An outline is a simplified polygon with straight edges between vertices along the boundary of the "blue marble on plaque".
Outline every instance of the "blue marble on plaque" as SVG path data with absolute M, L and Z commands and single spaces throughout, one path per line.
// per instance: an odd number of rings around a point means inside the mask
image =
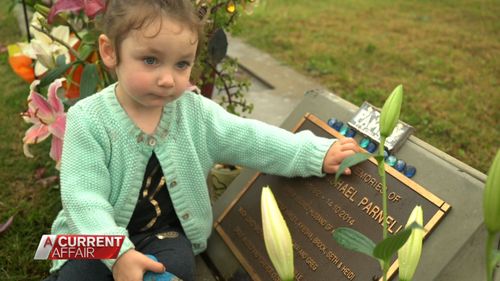
M 360 142 L 360 147 L 364 149 L 366 149 L 370 143 L 370 139 L 367 137 L 365 137 L 361 139 Z
M 400 172 L 404 171 L 404 170 L 406 166 L 406 165 L 405 161 L 404 161 L 400 159 L 396 161 L 396 163 L 394 167 L 396 167 L 394 168 Z
M 385 161 L 389 166 L 394 167 L 397 161 L 397 158 L 395 156 L 391 155 L 389 155 L 386 159 Z
M 367 147 L 366 150 L 370 153 L 371 153 L 375 152 L 377 148 L 377 144 L 373 143 L 375 142 L 370 142 Z
M 328 118 L 327 124 L 331 127 L 333 128 L 335 124 L 337 121 L 337 119 L 335 118 L 330 118 L 329 120 Z
M 337 131 L 339 131 L 344 124 L 341 121 L 337 120 L 333 126 L 333 128 Z
M 405 170 L 404 168 L 404 173 L 408 178 L 412 178 L 416 173 L 416 168 L 410 165 L 406 165 Z
M 346 135 L 349 129 L 349 126 L 346 124 L 345 124 L 340 128 L 339 133 L 344 136 Z
M 345 136 L 349 138 L 353 138 L 356 134 L 356 131 L 353 129 L 349 129 Z

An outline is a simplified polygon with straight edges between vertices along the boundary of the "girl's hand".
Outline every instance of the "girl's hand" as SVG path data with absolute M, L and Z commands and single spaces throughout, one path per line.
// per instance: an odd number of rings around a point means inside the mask
M 159 273 L 165 272 L 166 269 L 162 263 L 154 261 L 145 255 L 133 249 L 129 250 L 119 257 L 112 268 L 113 277 L 115 281 L 142 281 L 144 275 L 146 271 L 150 271 L 154 272 Z
M 342 161 L 346 158 L 360 151 L 360 149 L 356 141 L 352 138 L 344 138 L 340 139 L 331 146 L 326 155 L 324 159 L 323 166 L 323 171 L 326 173 L 336 173 Z M 350 175 L 351 171 L 348 167 L 344 172 L 344 174 Z

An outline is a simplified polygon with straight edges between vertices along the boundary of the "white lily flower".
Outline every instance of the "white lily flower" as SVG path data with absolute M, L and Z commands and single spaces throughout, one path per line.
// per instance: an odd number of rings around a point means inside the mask
M 404 245 L 398 250 L 399 268 L 399 280 L 404 281 L 411 281 L 418 265 L 421 254 L 422 248 L 422 244 L 424 233 L 424 229 L 418 228 L 412 230 L 410 236 Z M 406 226 L 407 227 L 415 222 L 422 226 L 423 224 L 423 211 L 421 206 L 416 206 L 411 213 Z
M 47 21 L 44 16 L 40 13 L 39 12 L 35 12 L 32 16 L 32 18 L 30 22 L 30 33 L 33 33 L 38 32 L 32 27 L 36 27 L 40 29 L 42 28 L 42 26 L 41 22 L 42 22 L 46 23 Z
M 261 201 L 261 208 L 264 239 L 267 252 L 278 274 L 282 280 L 294 280 L 294 274 L 293 247 L 291 236 L 285 221 L 280 211 L 274 196 L 270 188 L 267 186 L 262 188 Z
M 67 64 L 71 61 L 69 50 L 63 45 L 56 41 L 52 40 L 50 36 L 31 27 L 31 33 L 33 34 L 33 38 L 29 44 L 22 44 L 21 46 L 23 54 L 35 60 L 35 75 L 38 77 L 44 74 L 49 69 L 56 67 L 56 60 L 58 56 L 63 55 Z M 74 46 L 79 40 L 75 37 L 70 35 L 69 26 L 62 25 L 52 28 L 50 35 L 55 38 L 65 43 L 69 46 Z M 41 28 L 40 20 L 41 14 L 36 13 L 30 25 Z
M 30 46 L 33 51 L 34 57 L 31 57 L 36 60 L 35 67 L 35 74 L 38 78 L 49 69 L 56 67 L 55 60 L 50 52 L 50 46 L 44 42 L 36 39 L 34 39 L 30 42 Z

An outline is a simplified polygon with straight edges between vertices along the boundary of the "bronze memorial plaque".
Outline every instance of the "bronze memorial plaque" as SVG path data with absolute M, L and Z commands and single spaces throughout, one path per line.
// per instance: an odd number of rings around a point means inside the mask
M 262 232 L 260 206 L 261 190 L 263 186 L 270 186 L 276 198 L 291 233 L 294 246 L 295 280 L 358 280 L 362 281 L 381 280 L 381 271 L 376 261 L 362 254 L 344 249 L 333 240 L 332 232 L 335 228 L 343 226 L 351 227 L 363 233 L 376 242 L 382 239 L 382 212 L 381 185 L 375 160 L 371 159 L 352 168 L 353 174 L 349 176 L 341 176 L 338 182 L 334 183 L 334 176 L 301 178 L 288 178 L 257 173 L 235 198 L 215 223 L 215 228 L 253 280 L 279 280 L 265 249 Z M 408 217 L 415 205 L 419 204 L 423 208 L 426 237 L 450 209 L 448 204 L 391 167 L 387 165 L 388 207 L 388 231 L 393 234 L 403 229 Z M 307 114 L 293 131 L 309 130 L 318 136 L 344 138 L 339 133 L 313 115 Z M 389 276 L 394 277 L 399 264 L 395 259 L 389 270 Z

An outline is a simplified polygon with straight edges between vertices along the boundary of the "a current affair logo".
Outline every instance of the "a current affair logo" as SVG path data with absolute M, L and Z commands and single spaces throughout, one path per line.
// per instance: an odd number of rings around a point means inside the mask
M 38 246 L 34 259 L 37 260 L 75 259 L 113 259 L 117 257 L 125 237 L 124 235 L 43 235 Z

